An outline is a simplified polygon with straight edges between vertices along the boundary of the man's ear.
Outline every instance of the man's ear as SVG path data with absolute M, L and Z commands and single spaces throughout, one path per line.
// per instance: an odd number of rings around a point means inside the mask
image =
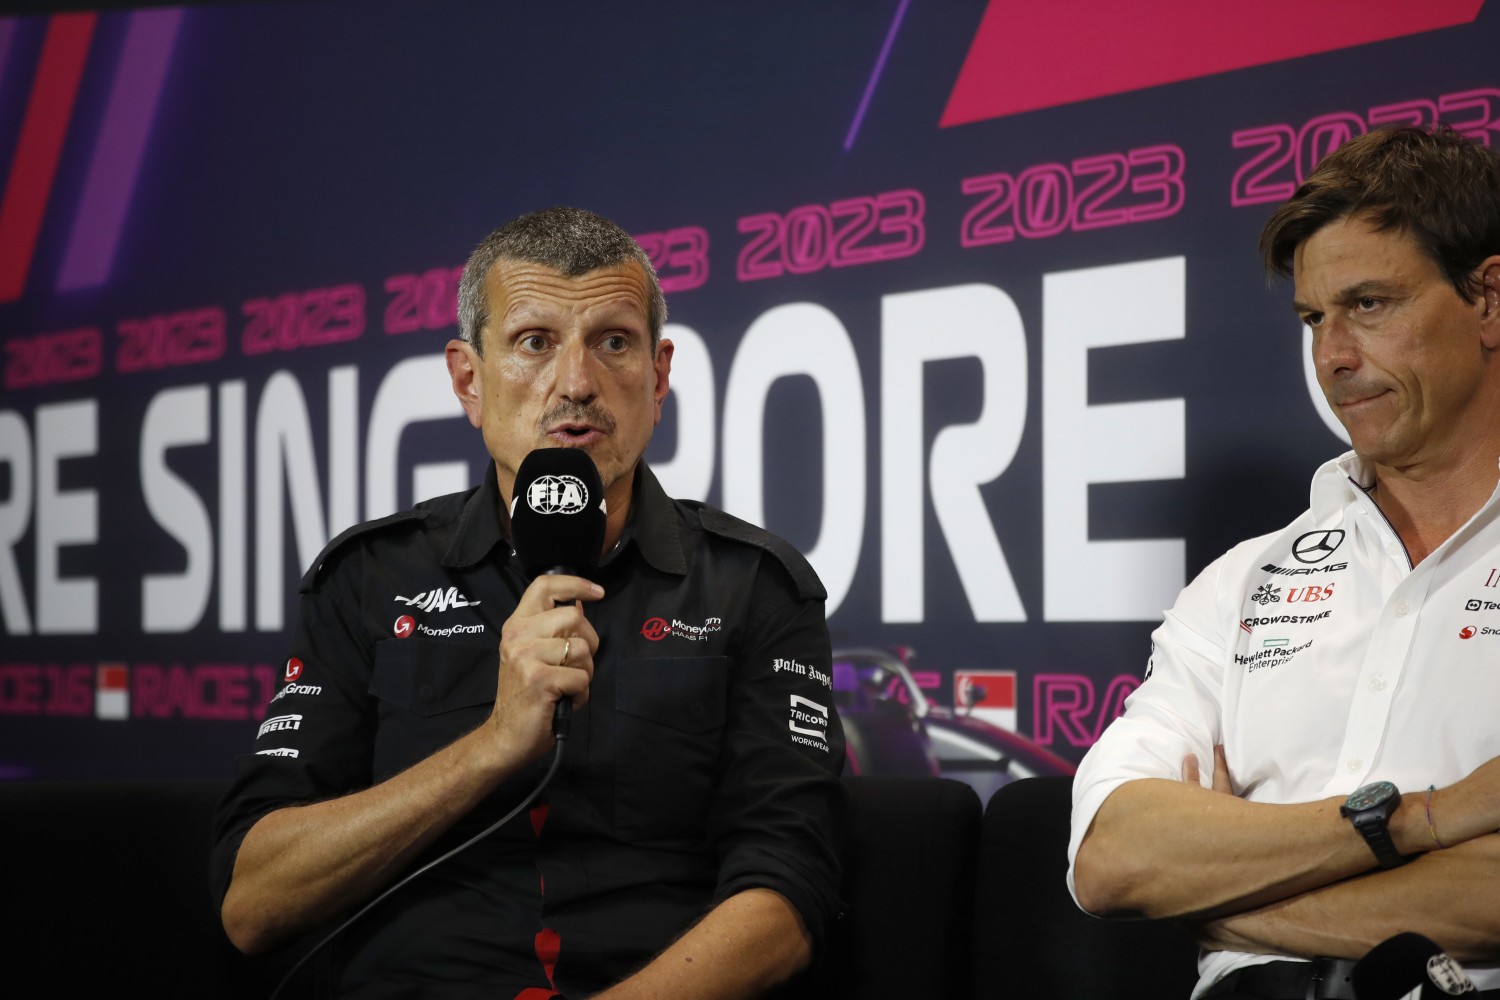
M 664 401 L 669 389 L 671 360 L 674 352 L 674 346 L 671 340 L 663 339 L 658 343 L 652 364 L 656 380 L 654 391 L 654 401 L 655 405 L 653 427 L 660 422 Z
M 471 343 L 460 339 L 453 339 L 448 342 L 445 349 L 445 357 L 451 380 L 453 390 L 469 421 L 476 429 L 481 427 L 480 403 L 482 396 L 482 381 L 480 360 Z

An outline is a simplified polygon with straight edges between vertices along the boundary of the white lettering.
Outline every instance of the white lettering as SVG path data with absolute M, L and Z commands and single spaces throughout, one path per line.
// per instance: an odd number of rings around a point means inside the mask
M 924 618 L 925 562 L 923 446 L 924 424 L 923 372 L 927 362 L 960 358 L 978 359 L 983 377 L 983 410 L 973 424 L 945 427 L 934 438 L 930 462 L 931 496 L 937 517 L 976 622 L 1026 621 L 1026 614 L 979 487 L 1001 476 L 1014 458 L 1023 434 L 1027 404 L 1027 353 L 1024 328 L 1015 302 L 1001 290 L 982 284 L 886 296 L 882 300 L 881 388 L 882 414 L 882 617 L 885 622 L 921 622 Z
M 246 409 L 246 394 L 244 381 L 230 381 L 220 385 L 218 410 L 219 486 L 219 627 L 225 632 L 243 632 L 246 627 L 247 605 L 247 564 Z
M 407 505 L 399 499 L 396 482 L 398 452 L 402 433 L 411 424 L 429 420 L 463 418 L 463 412 L 451 390 L 444 356 L 418 356 L 398 363 L 386 373 L 377 390 L 372 407 L 365 450 L 365 516 L 372 519 L 388 515 Z M 472 484 L 467 463 L 450 461 L 417 466 L 412 470 L 413 501 L 468 489 Z
M 772 308 L 752 323 L 738 349 L 725 395 L 723 463 L 723 497 L 726 510 L 752 523 L 764 526 L 763 474 L 766 463 L 763 435 L 765 403 L 769 388 L 782 377 L 804 375 L 812 379 L 821 400 L 822 450 L 822 509 L 818 517 L 818 542 L 805 552 L 828 592 L 827 613 L 834 614 L 847 594 L 856 570 L 864 532 L 866 493 L 864 394 L 856 352 L 842 323 L 826 308 L 812 303 L 793 303 Z
M 1091 348 L 1184 338 L 1185 258 L 1175 257 L 1044 275 L 1043 372 L 1043 481 L 1044 607 L 1048 621 L 1144 621 L 1157 619 L 1184 585 L 1185 547 L 1184 539 L 1089 541 L 1088 494 L 1090 484 L 1183 478 L 1185 471 L 1185 403 L 1180 399 L 1088 406 L 1088 357 Z
M 207 509 L 193 489 L 167 465 L 166 454 L 170 448 L 204 444 L 211 440 L 208 387 L 199 385 L 161 391 L 149 401 L 143 421 L 139 459 L 142 494 L 151 517 L 186 551 L 186 567 L 179 573 L 147 573 L 142 576 L 141 628 L 147 633 L 185 632 L 200 623 L 209 598 L 213 568 L 212 527 Z
M 716 416 L 715 382 L 711 358 L 704 340 L 691 328 L 678 324 L 666 324 L 661 335 L 675 345 L 671 365 L 670 390 L 664 416 L 669 410 L 674 418 L 676 450 L 670 460 L 657 459 L 648 448 L 648 463 L 669 496 L 685 499 L 706 500 L 711 489 L 715 464 Z
M 71 544 L 94 544 L 98 538 L 98 492 L 92 489 L 60 490 L 59 464 L 66 458 L 94 456 L 97 452 L 97 400 L 85 400 L 80 402 L 39 406 L 36 411 L 36 516 L 35 520 L 37 629 L 40 634 L 88 634 L 98 630 L 97 580 L 93 577 L 64 580 L 60 575 L 58 549 Z
M 29 527 L 33 486 L 32 477 L 32 456 L 29 431 L 22 417 L 13 411 L 0 412 L 0 462 L 9 466 L 10 496 L 0 507 L 0 617 L 8 635 L 23 635 L 31 633 L 31 622 L 25 593 L 14 549 Z
M 353 493 L 342 489 L 330 489 L 327 521 L 323 513 L 307 406 L 300 386 L 292 375 L 284 371 L 273 374 L 262 392 L 257 411 L 256 430 L 256 624 L 263 632 L 281 629 L 288 580 L 283 577 L 283 486 L 290 504 L 300 566 L 310 565 L 331 535 L 327 529 L 341 530 L 354 522 Z M 337 414 L 338 407 L 353 407 L 356 370 L 350 366 L 329 370 L 329 440 L 337 442 L 348 438 L 344 417 Z M 347 448 L 329 455 L 329 483 L 354 476 L 354 452 Z

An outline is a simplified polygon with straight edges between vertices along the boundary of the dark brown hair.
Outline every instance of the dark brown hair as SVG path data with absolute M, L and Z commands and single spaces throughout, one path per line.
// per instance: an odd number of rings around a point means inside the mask
M 1465 302 L 1474 302 L 1478 289 L 1477 266 L 1487 257 L 1500 251 L 1500 154 L 1440 123 L 1429 130 L 1414 127 L 1382 128 L 1351 139 L 1321 161 L 1295 194 L 1269 218 L 1258 245 L 1268 272 L 1290 277 L 1296 248 L 1328 224 L 1354 215 L 1366 216 L 1378 230 L 1392 230 L 1409 235 L 1419 249 L 1435 263 Z

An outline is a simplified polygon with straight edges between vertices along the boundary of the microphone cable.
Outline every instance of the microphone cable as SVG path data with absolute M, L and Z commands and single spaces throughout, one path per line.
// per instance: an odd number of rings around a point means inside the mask
M 439 864 L 460 853 L 491 834 L 515 817 L 534 801 L 549 784 L 559 767 L 567 736 L 565 724 L 562 731 L 556 733 L 556 747 L 551 764 L 539 783 L 522 801 L 501 818 L 467 840 L 408 874 L 386 889 L 357 911 L 301 956 L 282 978 L 267 1000 L 275 1000 L 295 975 L 308 960 L 358 919 L 406 884 Z

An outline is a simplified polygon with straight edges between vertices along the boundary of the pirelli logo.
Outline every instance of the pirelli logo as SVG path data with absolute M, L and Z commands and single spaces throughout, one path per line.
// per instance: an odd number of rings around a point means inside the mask
M 256 738 L 263 737 L 269 733 L 273 732 L 299 729 L 303 716 L 299 714 L 285 715 L 268 718 L 260 727 Z

